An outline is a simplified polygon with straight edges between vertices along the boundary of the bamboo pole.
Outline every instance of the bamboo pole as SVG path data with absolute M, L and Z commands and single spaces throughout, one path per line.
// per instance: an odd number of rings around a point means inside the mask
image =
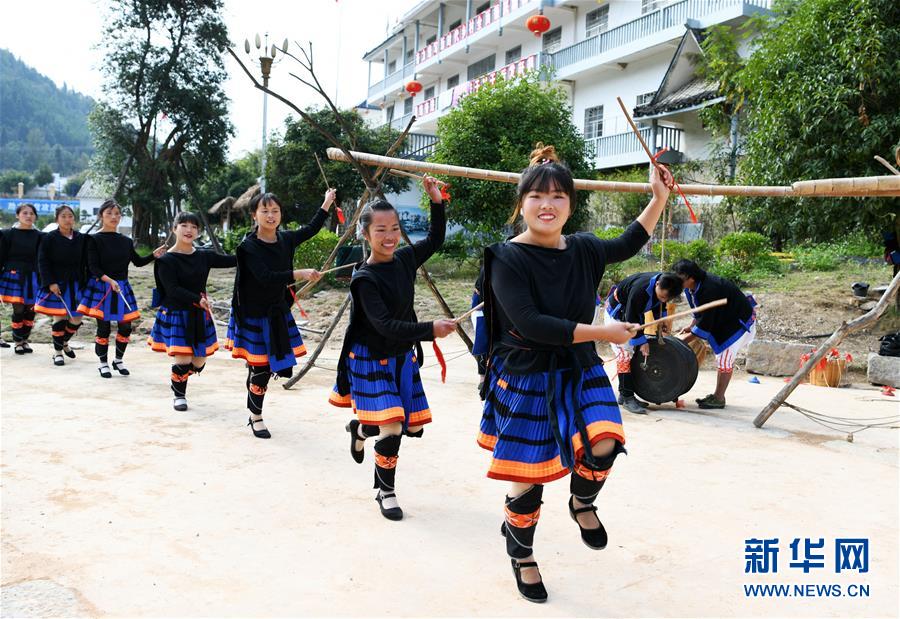
M 890 176 L 877 176 L 843 179 L 823 179 L 836 182 L 828 186 L 828 192 L 819 186 L 800 185 L 800 183 L 821 183 L 821 181 L 800 181 L 790 186 L 764 186 L 685 184 L 679 185 L 685 195 L 780 197 L 856 197 L 885 196 L 900 197 L 900 177 Z M 402 159 L 353 151 L 349 153 L 361 163 L 425 174 L 460 177 L 517 184 L 521 175 L 517 173 Z M 649 183 L 639 183 L 575 179 L 575 189 L 583 190 L 622 193 L 653 193 Z M 350 162 L 340 149 L 330 148 L 326 151 L 330 160 Z
M 458 324 L 463 321 L 471 315 L 477 311 L 481 310 L 484 306 L 483 301 L 474 307 L 459 316 L 454 319 L 453 318 L 454 322 Z
M 708 303 L 661 318 L 649 322 L 644 324 L 633 327 L 628 330 L 635 332 L 647 329 L 652 326 L 686 316 L 704 312 L 714 308 L 722 306 L 727 304 L 727 298 L 722 298 Z
M 900 271 L 893 278 L 888 288 L 872 310 L 848 323 L 844 322 L 818 349 L 804 365 L 797 371 L 793 377 L 763 409 L 754 420 L 754 424 L 757 428 L 761 428 L 769 418 L 785 401 L 793 391 L 825 355 L 833 348 L 839 345 L 846 335 L 874 324 L 880 317 L 888 306 L 900 287 Z

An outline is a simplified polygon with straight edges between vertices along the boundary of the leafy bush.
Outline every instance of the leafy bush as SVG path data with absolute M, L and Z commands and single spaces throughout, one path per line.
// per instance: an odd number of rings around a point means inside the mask
M 880 238 L 873 237 L 861 231 L 856 231 L 849 234 L 833 245 L 841 257 L 862 257 L 866 258 L 877 257 L 882 257 L 884 248 Z
M 335 233 L 322 229 L 315 236 L 299 245 L 294 254 L 294 264 L 295 268 L 309 268 L 320 269 L 331 252 L 337 244 L 339 238 Z
M 665 269 L 669 269 L 677 262 L 682 259 L 686 259 L 694 261 L 703 269 L 708 269 L 715 264 L 715 251 L 709 243 L 702 239 L 698 239 L 687 243 L 683 243 L 675 241 L 667 241 L 665 244 L 665 261 L 663 267 Z M 653 245 L 652 251 L 657 260 L 661 257 L 662 246 L 659 242 Z
M 233 227 L 221 238 L 223 250 L 227 253 L 233 254 L 238 246 L 250 229 L 251 225 L 245 225 Z
M 717 261 L 710 270 L 716 275 L 730 281 L 739 286 L 747 284 L 746 277 L 747 272 L 736 263 L 732 261 Z
M 837 269 L 841 262 L 842 257 L 839 250 L 835 247 L 828 244 L 821 244 L 795 248 L 793 252 L 796 262 L 803 271 L 831 271 Z
M 761 234 L 754 232 L 736 232 L 727 235 L 721 239 L 717 247 L 716 252 L 720 262 L 727 261 L 732 262 L 744 271 L 751 271 L 763 257 L 769 255 L 771 248 L 769 239 Z
M 605 228 L 598 228 L 594 230 L 594 235 L 601 239 L 608 240 L 614 239 L 618 237 L 625 232 L 623 227 L 613 227 Z

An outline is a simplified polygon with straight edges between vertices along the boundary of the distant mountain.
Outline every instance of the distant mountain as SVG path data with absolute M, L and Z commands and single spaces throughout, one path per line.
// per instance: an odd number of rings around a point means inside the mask
M 34 173 L 42 164 L 48 164 L 53 171 L 65 174 L 76 173 L 86 168 L 93 149 L 86 119 L 94 104 L 93 99 L 65 87 L 59 89 L 52 80 L 28 66 L 5 49 L 0 49 L 0 170 L 13 169 Z

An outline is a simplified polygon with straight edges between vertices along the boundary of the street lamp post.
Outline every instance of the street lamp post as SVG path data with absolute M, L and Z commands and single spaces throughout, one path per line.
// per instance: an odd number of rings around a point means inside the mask
M 258 33 L 255 36 L 255 47 L 259 50 L 261 54 L 258 58 L 259 66 L 263 82 L 263 86 L 267 88 L 272 67 L 275 61 L 276 51 L 276 45 L 272 44 L 270 49 L 268 42 L 268 33 L 265 34 L 264 46 Z M 265 167 L 266 169 L 267 121 L 267 103 L 268 95 L 263 91 L 262 147 L 261 158 L 260 192 L 264 194 L 266 190 Z M 251 48 L 249 40 L 245 39 L 245 52 L 250 56 Z M 286 51 L 288 44 L 287 38 L 285 39 L 282 48 L 282 52 Z

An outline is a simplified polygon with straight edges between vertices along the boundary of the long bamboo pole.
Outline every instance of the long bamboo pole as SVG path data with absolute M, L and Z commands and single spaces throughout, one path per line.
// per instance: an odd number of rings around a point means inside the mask
M 900 177 L 891 176 L 865 177 L 799 181 L 790 186 L 764 186 L 685 184 L 679 186 L 686 195 L 780 197 L 858 197 L 885 196 L 900 197 Z M 521 174 L 389 157 L 354 151 L 349 152 L 360 163 L 419 173 L 424 173 L 517 184 Z M 575 188 L 582 190 L 622 193 L 653 193 L 649 183 L 639 183 L 575 179 Z M 350 162 L 340 149 L 329 148 L 327 154 L 330 160 Z

